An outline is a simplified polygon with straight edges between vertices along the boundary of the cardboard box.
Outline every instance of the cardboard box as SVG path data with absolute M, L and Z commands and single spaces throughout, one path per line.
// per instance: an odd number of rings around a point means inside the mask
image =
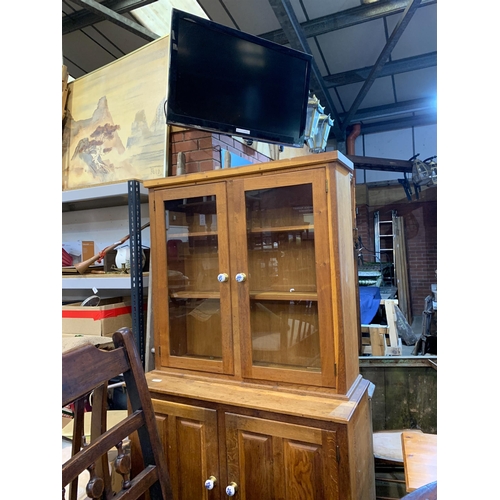
M 96 254 L 94 245 L 94 241 L 82 241 L 82 262 L 83 262 L 95 256 Z
M 125 327 L 132 328 L 131 304 L 129 298 L 124 300 L 121 296 L 116 298 L 102 299 L 99 306 L 81 306 L 81 302 L 62 306 L 62 334 L 104 336 L 111 337 L 114 332 L 120 328 Z

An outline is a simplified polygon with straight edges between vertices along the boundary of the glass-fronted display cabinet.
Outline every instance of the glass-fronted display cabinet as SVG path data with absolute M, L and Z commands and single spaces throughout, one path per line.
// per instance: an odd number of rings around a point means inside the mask
M 348 380 L 338 380 L 339 374 L 346 377 L 345 356 L 338 350 L 347 345 L 342 336 L 357 336 L 356 324 L 343 316 L 345 303 L 349 303 L 355 320 L 355 294 L 353 258 L 344 247 L 352 248 L 352 214 L 343 199 L 351 200 L 352 178 L 350 169 L 338 162 L 321 162 L 299 168 L 280 168 L 264 172 L 253 167 L 215 171 L 202 180 L 195 174 L 149 182 L 152 229 L 152 242 L 155 338 L 159 347 L 155 366 L 219 374 L 238 379 L 260 380 L 342 388 L 347 388 Z M 342 268 L 339 261 L 341 249 L 347 259 Z M 349 280 L 348 287 L 337 279 L 343 274 Z M 357 360 L 357 352 L 350 358 Z

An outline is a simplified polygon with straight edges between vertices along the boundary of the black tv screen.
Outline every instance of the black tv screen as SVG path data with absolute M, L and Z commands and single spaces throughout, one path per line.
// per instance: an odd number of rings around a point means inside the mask
M 170 124 L 205 130 L 288 146 L 303 147 L 312 56 L 307 54 L 178 10 L 173 8 L 172 14 L 168 86 L 168 96 L 166 106 L 166 122 Z

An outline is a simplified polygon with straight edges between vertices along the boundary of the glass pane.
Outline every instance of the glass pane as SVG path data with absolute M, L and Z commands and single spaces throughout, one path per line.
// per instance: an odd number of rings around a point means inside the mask
M 314 219 L 311 184 L 298 185 L 250 191 L 246 192 L 248 258 L 252 339 L 253 364 L 258 365 L 320 370 L 320 358 L 314 240 Z
M 317 301 L 265 301 L 251 300 L 251 317 L 253 360 L 254 365 L 266 366 L 275 365 L 320 370 L 320 356 L 317 305 Z
M 170 355 L 214 359 L 222 359 L 222 349 L 219 283 L 217 279 L 219 267 L 218 258 L 218 244 L 216 202 L 216 196 L 203 196 L 169 201 L 165 202 L 167 237 L 167 253 L 170 327 Z

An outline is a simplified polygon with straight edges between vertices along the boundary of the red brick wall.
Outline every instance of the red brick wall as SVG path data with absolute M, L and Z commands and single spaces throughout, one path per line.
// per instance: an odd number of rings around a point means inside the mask
M 371 254 L 374 250 L 374 212 L 379 211 L 380 220 L 391 220 L 392 210 L 396 211 L 397 216 L 403 217 L 406 244 L 406 248 L 412 315 L 421 315 L 424 308 L 425 297 L 431 293 L 431 283 L 437 283 L 436 273 L 437 267 L 437 204 L 436 200 L 428 201 L 413 200 L 407 202 L 390 204 L 382 206 L 376 206 L 358 205 L 357 210 L 357 220 L 358 234 L 362 239 L 362 243 L 367 248 L 363 252 L 365 262 L 375 260 Z
M 195 130 L 183 130 L 170 134 L 170 154 L 171 164 L 169 167 L 169 175 L 176 175 L 177 171 L 177 159 L 179 151 L 185 154 L 185 159 L 186 173 L 190 173 L 201 172 L 221 168 L 221 152 L 214 147 L 212 134 L 208 132 Z
M 372 240 L 372 235 L 370 229 L 373 225 L 370 221 L 370 216 L 373 222 L 373 217 L 370 213 L 369 208 L 366 204 L 361 205 L 357 205 L 356 210 L 356 226 L 358 230 L 358 236 L 361 240 L 361 244 L 366 247 L 369 248 L 373 247 Z M 373 261 L 375 260 L 373 256 L 368 254 L 370 253 L 367 250 L 362 251 L 364 261 Z
M 192 129 L 190 130 L 183 130 L 174 132 L 170 134 L 170 157 L 171 163 L 169 167 L 169 175 L 176 175 L 177 169 L 177 161 L 178 153 L 182 151 L 185 155 L 186 167 L 186 173 L 202 172 L 221 168 L 221 149 L 225 149 L 240 156 L 253 163 L 260 163 L 270 161 L 268 157 L 248 146 L 228 136 Z
M 412 202 L 407 205 L 398 208 L 398 215 L 403 217 L 407 249 L 407 257 L 412 308 L 413 314 L 422 314 L 425 297 L 431 293 L 431 283 L 437 283 L 436 271 L 437 267 L 437 202 Z
M 217 134 L 213 134 L 214 145 L 237 155 L 253 163 L 259 163 L 273 161 L 269 157 L 238 141 L 229 136 Z

